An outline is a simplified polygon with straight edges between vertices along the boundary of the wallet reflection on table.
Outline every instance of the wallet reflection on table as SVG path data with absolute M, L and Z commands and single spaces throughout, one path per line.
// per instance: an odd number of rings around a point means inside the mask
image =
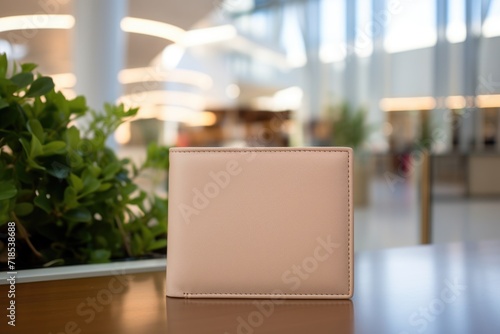
M 172 334 L 195 333 L 241 334 L 264 333 L 286 333 L 290 334 L 301 333 L 353 333 L 354 321 L 352 301 L 348 300 L 295 300 L 261 299 L 236 300 L 230 299 L 189 299 L 167 298 L 167 311 L 168 333 Z

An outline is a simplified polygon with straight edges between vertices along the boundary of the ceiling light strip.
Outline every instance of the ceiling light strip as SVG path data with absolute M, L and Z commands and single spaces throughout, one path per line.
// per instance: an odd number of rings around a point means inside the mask
M 198 94 L 188 92 L 155 90 L 153 91 L 145 91 L 140 93 L 125 95 L 119 98 L 118 102 L 126 105 L 130 107 L 136 107 L 140 106 L 141 108 L 153 105 L 168 105 L 185 107 L 194 110 L 204 110 L 206 105 L 206 101 L 204 97 Z
M 382 110 L 387 112 L 394 111 L 424 110 L 433 110 L 436 106 L 436 99 L 432 97 L 406 97 L 402 98 L 382 98 L 379 105 Z
M 0 18 L 0 32 L 14 31 L 17 30 L 40 29 L 70 29 L 74 27 L 75 19 L 72 15 L 58 15 L 38 14 L 36 15 L 24 15 L 4 17 Z
M 199 71 L 179 69 L 169 70 L 165 70 L 160 67 L 142 67 L 140 68 L 131 68 L 120 71 L 118 78 L 120 83 L 125 84 L 130 84 L 155 81 L 180 83 L 194 86 L 206 91 L 211 88 L 213 84 L 212 78 L 208 75 Z
M 139 18 L 130 17 L 126 17 L 122 19 L 120 26 L 122 30 L 126 32 L 147 35 L 161 38 L 175 42 L 181 42 L 185 35 L 185 30 L 179 27 L 163 22 Z

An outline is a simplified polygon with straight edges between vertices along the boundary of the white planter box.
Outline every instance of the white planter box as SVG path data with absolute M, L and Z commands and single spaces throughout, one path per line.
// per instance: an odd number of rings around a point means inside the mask
M 69 279 L 106 276 L 120 275 L 147 272 L 152 272 L 165 271 L 166 267 L 166 259 L 149 259 L 147 260 L 140 260 L 108 263 L 102 264 L 91 264 L 34 269 L 20 270 L 16 272 L 16 283 L 23 283 L 43 281 Z M 7 280 L 9 272 L 0 272 L 0 285 L 8 284 Z

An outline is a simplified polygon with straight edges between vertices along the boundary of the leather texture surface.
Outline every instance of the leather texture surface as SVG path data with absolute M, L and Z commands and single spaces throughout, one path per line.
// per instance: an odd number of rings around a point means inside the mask
M 168 245 L 167 256 L 167 295 L 173 297 L 196 298 L 283 298 L 306 299 L 336 299 L 351 298 L 353 293 L 353 257 L 352 152 L 351 148 L 327 147 L 302 148 L 170 148 Z
M 168 334 L 200 333 L 207 334 L 251 333 L 298 334 L 308 333 L 321 334 L 354 334 L 354 315 L 353 304 L 351 300 L 289 300 L 277 299 L 273 300 L 265 299 L 258 300 L 252 299 L 239 300 L 229 299 L 189 299 L 167 298 Z

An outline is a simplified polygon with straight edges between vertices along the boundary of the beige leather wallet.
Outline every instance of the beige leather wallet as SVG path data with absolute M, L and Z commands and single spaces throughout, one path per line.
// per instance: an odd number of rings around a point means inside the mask
M 332 299 L 351 298 L 353 293 L 353 253 L 352 150 L 348 148 L 311 147 L 307 148 L 174 148 L 170 150 L 168 243 L 167 258 L 167 295 L 173 297 L 196 298 L 261 298 Z
M 200 333 L 207 334 L 251 333 L 298 334 L 308 333 L 321 334 L 354 334 L 354 317 L 353 304 L 351 300 L 290 300 L 276 299 L 272 300 L 266 299 L 253 300 L 203 299 L 189 299 L 167 298 L 168 334 Z

